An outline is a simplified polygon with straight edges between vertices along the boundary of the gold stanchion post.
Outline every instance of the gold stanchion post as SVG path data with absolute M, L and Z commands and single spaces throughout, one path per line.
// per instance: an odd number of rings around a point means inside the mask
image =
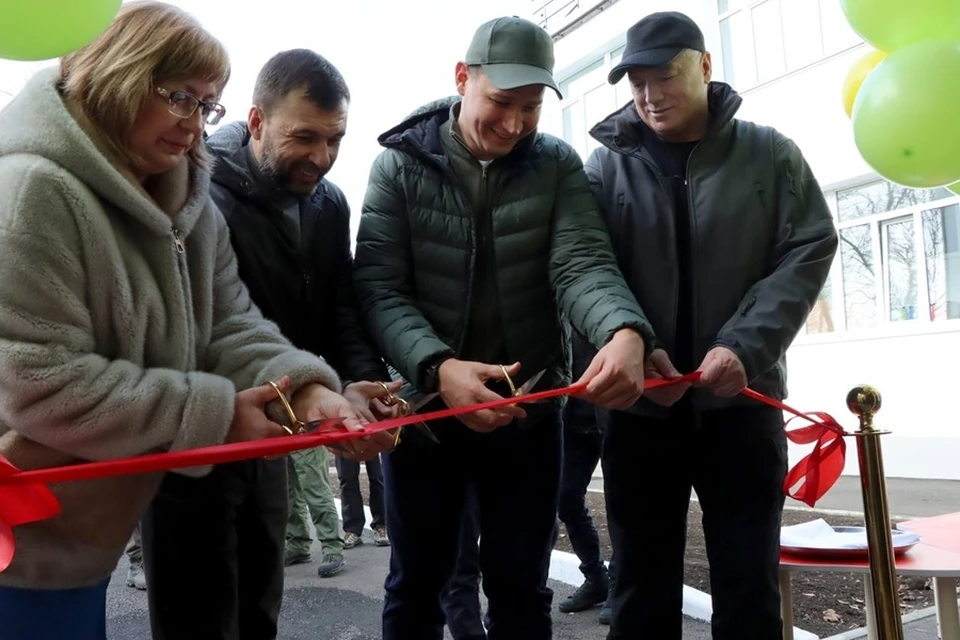
M 877 389 L 864 385 L 852 389 L 847 396 L 847 407 L 859 417 L 860 429 L 853 434 L 856 438 L 869 553 L 870 575 L 874 607 L 880 640 L 900 640 L 904 638 L 898 593 L 892 537 L 892 526 L 889 513 L 880 437 L 890 432 L 874 429 L 873 417 L 881 405 L 881 398 Z

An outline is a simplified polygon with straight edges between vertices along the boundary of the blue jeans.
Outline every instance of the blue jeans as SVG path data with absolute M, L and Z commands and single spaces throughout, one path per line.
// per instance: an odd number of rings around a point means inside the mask
M 109 578 L 96 585 L 82 588 L 58 590 L 24 589 L 9 587 L 0 587 L 0 637 L 4 640 L 106 640 L 106 592 Z

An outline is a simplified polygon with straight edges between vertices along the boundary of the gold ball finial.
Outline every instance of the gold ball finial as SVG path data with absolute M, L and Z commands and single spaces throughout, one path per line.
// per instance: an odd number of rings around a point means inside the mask
M 881 407 L 881 396 L 878 390 L 868 385 L 860 385 L 850 390 L 846 399 L 847 406 L 850 411 L 861 418 L 869 420 Z

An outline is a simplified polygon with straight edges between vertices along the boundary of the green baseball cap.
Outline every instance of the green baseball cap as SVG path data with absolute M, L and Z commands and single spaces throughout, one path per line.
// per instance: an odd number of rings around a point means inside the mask
M 490 80 L 498 89 L 507 90 L 530 85 L 544 85 L 554 90 L 561 100 L 562 95 L 552 73 L 555 60 L 552 39 L 544 29 L 527 20 L 514 16 L 503 17 L 486 22 L 478 28 L 468 49 L 464 62 L 468 65 L 480 65 Z

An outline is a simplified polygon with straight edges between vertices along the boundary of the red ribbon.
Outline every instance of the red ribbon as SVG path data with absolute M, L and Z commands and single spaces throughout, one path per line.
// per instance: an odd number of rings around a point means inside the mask
M 587 385 L 582 384 L 527 394 L 521 398 L 511 397 L 480 404 L 390 419 L 366 425 L 362 430 L 347 432 L 339 419 L 328 420 L 311 434 L 272 438 L 263 440 L 212 446 L 182 451 L 151 454 L 129 458 L 26 471 L 20 471 L 0 455 L 0 573 L 10 565 L 15 549 L 12 527 L 53 518 L 60 513 L 60 505 L 46 484 L 170 470 L 288 454 L 295 451 L 332 444 L 398 428 L 520 403 L 576 394 L 584 390 Z M 845 455 L 844 431 L 833 417 L 821 412 L 802 413 L 774 399 L 746 388 L 743 395 L 786 412 L 810 422 L 809 426 L 787 431 L 787 438 L 798 444 L 815 443 L 812 451 L 789 471 L 783 489 L 788 495 L 813 507 L 838 479 L 844 467 Z M 672 379 L 648 379 L 645 383 L 646 390 L 697 380 L 701 373 L 696 372 Z
M 788 471 L 784 483 L 784 490 L 787 495 L 813 508 L 818 500 L 834 485 L 841 475 L 845 466 L 846 448 L 845 431 L 835 418 L 824 412 L 803 413 L 775 399 L 747 388 L 741 394 L 793 415 L 785 424 L 785 429 L 788 424 L 798 418 L 808 421 L 810 425 L 786 431 L 787 438 L 796 444 L 804 445 L 814 443 L 813 450 Z

